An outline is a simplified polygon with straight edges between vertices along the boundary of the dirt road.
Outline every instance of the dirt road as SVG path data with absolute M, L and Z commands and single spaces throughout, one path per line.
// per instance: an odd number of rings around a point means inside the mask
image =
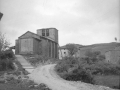
M 53 90 L 113 90 L 115 89 L 111 89 L 107 87 L 100 86 L 88 84 L 81 82 L 73 82 L 64 80 L 58 76 L 54 70 L 54 68 L 55 64 L 50 64 L 52 65 L 47 65 L 36 68 L 33 72 L 29 75 L 30 79 L 34 80 L 35 82 L 39 84 L 42 83 L 46 84 L 47 86 Z

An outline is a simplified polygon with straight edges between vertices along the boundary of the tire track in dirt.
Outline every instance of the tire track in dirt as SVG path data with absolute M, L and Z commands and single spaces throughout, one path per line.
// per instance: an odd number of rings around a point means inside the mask
M 102 86 L 94 85 L 81 82 L 77 83 L 79 82 L 75 82 L 69 81 L 64 80 L 58 76 L 54 70 L 55 64 L 49 64 L 51 65 L 47 65 L 36 68 L 29 76 L 31 80 L 35 80 L 33 81 L 39 84 L 42 83 L 43 83 L 47 85 L 47 86 L 53 90 L 115 90 L 104 86 Z

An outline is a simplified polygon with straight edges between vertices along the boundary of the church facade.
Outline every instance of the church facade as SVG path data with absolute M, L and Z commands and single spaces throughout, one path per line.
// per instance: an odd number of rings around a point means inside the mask
M 37 34 L 33 33 L 29 31 L 28 31 L 19 37 L 18 38 L 16 41 L 15 49 L 15 53 L 18 54 L 29 54 L 42 55 L 53 58 L 58 58 L 58 30 L 55 28 L 42 28 L 44 29 L 39 29 L 37 30 Z

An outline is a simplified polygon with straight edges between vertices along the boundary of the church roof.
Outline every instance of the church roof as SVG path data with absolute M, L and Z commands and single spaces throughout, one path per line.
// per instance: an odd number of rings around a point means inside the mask
M 27 31 L 27 32 L 20 36 L 19 38 L 22 38 L 20 39 L 25 38 L 32 38 L 30 37 L 35 38 L 40 40 L 40 36 L 39 35 L 29 31 Z

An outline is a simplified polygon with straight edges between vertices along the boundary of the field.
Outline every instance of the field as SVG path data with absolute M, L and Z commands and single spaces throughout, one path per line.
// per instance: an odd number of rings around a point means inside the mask
M 112 88 L 115 87 L 113 88 L 119 87 L 120 80 L 120 76 L 114 75 L 102 76 L 98 75 L 100 76 L 95 76 L 94 78 L 96 82 L 96 84 L 101 85 L 107 86 Z

